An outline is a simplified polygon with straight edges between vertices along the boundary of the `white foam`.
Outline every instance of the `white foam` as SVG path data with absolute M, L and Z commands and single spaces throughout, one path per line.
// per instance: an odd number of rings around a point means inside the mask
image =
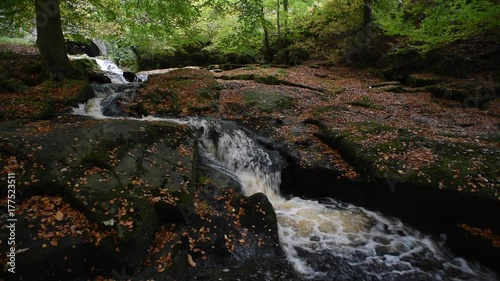
M 101 103 L 103 99 L 104 98 L 92 98 L 94 99 L 90 99 L 87 103 L 83 103 L 79 104 L 77 108 L 73 108 L 72 110 L 72 114 L 91 117 L 97 119 L 105 119 L 110 118 L 104 115 L 103 116 Z
M 260 192 L 266 194 L 276 211 L 278 222 L 278 228 L 281 245 L 288 259 L 296 271 L 309 278 L 321 278 L 329 274 L 318 269 L 314 256 L 327 255 L 341 259 L 352 266 L 376 271 L 371 273 L 381 280 L 400 278 L 394 276 L 401 276 L 419 274 L 430 280 L 496 280 L 495 275 L 485 268 L 471 264 L 462 259 L 455 257 L 443 247 L 443 242 L 432 238 L 404 225 L 400 220 L 384 216 L 378 213 L 330 199 L 326 203 L 294 197 L 289 199 L 281 197 L 279 191 L 281 180 L 280 172 L 272 168 L 273 164 L 269 155 L 241 130 L 223 130 L 220 123 L 197 119 L 171 119 L 149 116 L 138 119 L 147 122 L 174 122 L 195 127 L 195 131 L 202 132 L 199 138 L 200 150 L 214 166 L 228 173 L 240 182 L 245 196 Z M 102 114 L 102 96 L 74 109 L 74 113 L 99 119 L 108 118 Z M 422 268 L 418 265 L 423 262 L 429 264 L 431 268 Z

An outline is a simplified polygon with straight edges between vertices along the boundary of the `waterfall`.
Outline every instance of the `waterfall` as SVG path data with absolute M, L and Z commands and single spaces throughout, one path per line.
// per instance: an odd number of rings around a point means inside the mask
M 243 193 L 248 196 L 261 191 L 267 196 L 275 209 L 277 215 L 280 243 L 289 261 L 305 279 L 324 280 L 477 280 L 497 280 L 494 273 L 479 265 L 470 263 L 461 258 L 455 257 L 444 245 L 444 238 L 436 239 L 405 225 L 398 219 L 386 216 L 360 207 L 330 199 L 318 201 L 295 197 L 285 198 L 279 193 L 283 163 L 278 152 L 262 147 L 253 133 L 239 127 L 234 123 L 228 121 L 197 119 L 171 119 L 152 117 L 146 117 L 139 119 L 145 122 L 156 121 L 177 122 L 191 127 L 199 141 L 200 153 L 209 160 L 210 165 L 226 173 L 241 183 Z M 76 109 L 73 113 L 98 118 L 110 118 L 103 114 L 105 96 L 101 96 Z M 119 94 L 116 87 L 113 91 L 104 91 L 107 95 Z
M 104 60 L 97 58 L 95 58 L 96 63 L 100 66 L 101 70 L 105 71 L 110 79 L 111 79 L 112 83 L 128 83 L 128 82 L 123 76 L 123 70 L 119 68 L 116 64 L 108 60 Z

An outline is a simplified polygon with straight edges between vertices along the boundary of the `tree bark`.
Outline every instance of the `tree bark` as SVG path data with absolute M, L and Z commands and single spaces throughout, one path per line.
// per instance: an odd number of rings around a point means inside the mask
M 281 40 L 281 32 L 280 15 L 280 0 L 277 0 L 277 30 L 278 42 L 282 41 Z
M 66 78 L 73 78 L 77 76 L 77 71 L 72 67 L 68 58 L 65 41 L 62 30 L 62 26 L 60 12 L 60 0 L 35 0 L 36 21 L 37 35 L 37 43 L 42 59 L 42 75 L 43 77 L 55 80 L 63 80 Z

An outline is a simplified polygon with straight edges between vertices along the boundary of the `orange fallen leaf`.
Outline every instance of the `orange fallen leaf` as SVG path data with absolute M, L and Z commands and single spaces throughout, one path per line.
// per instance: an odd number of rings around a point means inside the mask
M 64 215 L 61 211 L 57 211 L 55 217 L 56 220 L 59 221 L 63 220 L 64 216 Z

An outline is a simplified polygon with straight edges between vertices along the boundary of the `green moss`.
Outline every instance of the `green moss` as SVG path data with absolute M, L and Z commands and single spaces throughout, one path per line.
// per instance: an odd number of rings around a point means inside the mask
M 382 106 L 377 104 L 371 100 L 368 96 L 364 96 L 364 97 L 356 101 L 348 103 L 355 106 L 357 106 L 379 110 L 383 110 L 385 108 Z
M 257 82 L 269 85 L 277 85 L 281 84 L 281 82 L 279 78 L 273 75 L 268 75 L 270 76 L 258 76 L 253 79 Z
M 294 98 L 286 97 L 282 99 L 277 101 L 276 104 L 276 108 L 280 110 L 282 110 L 293 109 L 295 106 L 296 105 L 295 100 Z
M 288 72 L 284 69 L 279 69 L 277 74 L 279 75 L 277 76 L 286 77 L 288 76 Z
M 80 59 L 72 61 L 71 62 L 72 66 L 78 71 L 81 73 L 84 73 L 95 70 L 99 70 L 100 69 L 98 65 L 94 60 L 90 59 Z
M 331 105 L 333 106 L 323 106 L 317 107 L 313 113 L 314 118 L 320 120 L 327 117 L 328 118 L 334 118 L 337 113 L 341 114 L 344 110 L 342 107 L 335 105 Z
M 50 104 L 50 102 L 46 104 L 45 103 L 43 111 L 36 117 L 39 119 L 40 119 L 44 120 L 54 118 L 56 115 L 54 106 Z
M 142 96 L 143 100 L 144 100 L 151 104 L 156 105 L 161 103 L 165 100 L 164 99 L 160 94 L 156 93 L 151 93 L 153 94 L 144 95 Z
M 334 87 L 331 91 L 331 95 L 336 95 L 344 93 L 346 90 L 346 88 L 344 88 Z
M 94 166 L 106 169 L 111 169 L 111 165 L 109 163 L 110 160 L 109 155 L 109 151 L 105 148 L 101 146 L 98 149 L 87 155 L 83 158 L 83 162 L 91 165 Z
M 211 87 L 209 88 L 205 88 L 197 90 L 197 94 L 199 99 L 202 100 L 213 100 L 218 99 L 220 95 L 218 91 L 220 91 L 215 87 Z
M 0 93 L 19 93 L 25 91 L 28 87 L 25 85 L 20 81 L 16 79 L 10 78 L 5 77 L 3 74 L 0 74 Z
M 492 142 L 498 144 L 500 144 L 500 134 L 494 134 L 490 135 L 482 136 L 481 139 L 485 141 Z

